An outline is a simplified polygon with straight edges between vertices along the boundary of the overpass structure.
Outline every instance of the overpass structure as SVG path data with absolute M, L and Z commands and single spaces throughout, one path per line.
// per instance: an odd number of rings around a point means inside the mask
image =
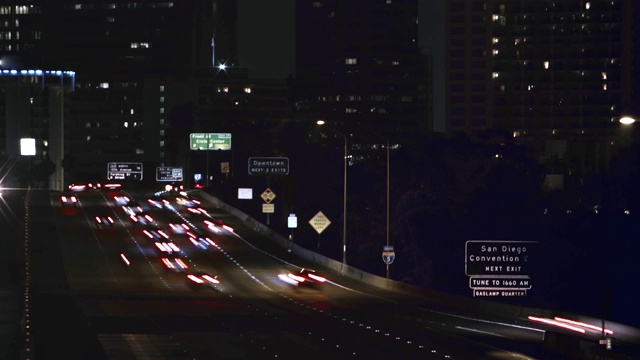
M 559 349 L 563 352 L 584 358 L 610 358 L 606 355 L 617 346 L 622 346 L 625 353 L 640 353 L 640 329 L 624 324 L 565 311 L 519 306 L 492 301 L 471 298 L 450 294 L 397 281 L 371 274 L 341 262 L 319 254 L 297 245 L 247 214 L 204 192 L 198 190 L 198 194 L 225 211 L 231 214 L 282 248 L 292 252 L 302 258 L 351 278 L 385 290 L 419 295 L 426 299 L 426 303 L 437 307 L 445 305 L 450 308 L 457 308 L 463 313 L 473 313 L 490 317 L 509 319 L 516 321 L 539 321 L 549 325 L 544 336 L 545 346 Z M 574 328 L 575 334 L 565 331 Z

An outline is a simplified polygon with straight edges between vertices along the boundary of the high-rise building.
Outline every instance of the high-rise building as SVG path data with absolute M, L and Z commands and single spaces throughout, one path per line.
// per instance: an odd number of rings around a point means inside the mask
M 606 169 L 620 129 L 618 118 L 631 99 L 632 80 L 632 0 L 535 0 L 517 1 L 495 0 L 446 0 L 446 114 L 447 132 L 461 131 L 472 134 L 488 129 L 505 129 L 517 142 L 530 146 L 547 170 L 547 185 L 552 188 L 562 188 L 580 182 L 583 177 Z
M 18 134 L 11 129 L 31 129 L 22 133 L 36 138 L 39 144 L 62 144 L 49 147 L 48 153 L 60 174 L 51 188 L 61 190 L 65 184 L 73 182 L 106 180 L 108 162 L 142 162 L 149 165 L 189 166 L 188 157 L 175 155 L 189 153 L 179 148 L 187 139 L 174 139 L 177 128 L 181 134 L 187 131 L 231 131 L 230 121 L 256 121 L 257 113 L 261 114 L 258 121 L 281 120 L 288 107 L 284 77 L 280 82 L 268 80 L 248 80 L 248 71 L 238 66 L 239 50 L 237 28 L 238 5 L 237 1 L 205 0 L 163 1 L 102 1 L 32 0 L 20 5 L 8 0 L 0 0 L 0 71 L 7 72 L 5 83 L 12 83 L 8 76 L 16 71 L 18 82 L 32 81 L 32 102 L 21 101 L 23 108 L 17 112 L 10 96 L 3 96 L 5 113 L 0 115 L 0 129 L 10 129 L 6 134 Z M 51 124 L 55 117 L 60 124 L 52 131 L 36 131 L 37 126 L 18 126 L 34 120 L 26 115 L 34 112 L 35 104 L 46 105 L 36 93 L 45 81 L 36 76 L 19 75 L 32 69 L 65 69 L 74 74 L 73 85 L 68 84 L 61 111 L 39 111 L 41 124 Z M 6 153 L 15 152 L 15 142 L 6 140 L 0 146 Z M 153 180 L 153 169 L 145 169 L 145 180 Z M 186 113 L 194 118 L 187 122 L 188 127 L 180 126 Z M 51 99 L 51 107 L 60 108 Z M 244 116 L 237 116 L 242 109 Z
M 418 0 L 357 0 L 351 1 L 321 0 L 317 1 L 301 1 L 296 3 L 296 79 L 297 97 L 296 110 L 299 117 L 318 117 L 349 131 L 365 126 L 393 137 L 429 128 L 424 103 L 426 69 L 420 66 L 421 60 L 418 42 Z

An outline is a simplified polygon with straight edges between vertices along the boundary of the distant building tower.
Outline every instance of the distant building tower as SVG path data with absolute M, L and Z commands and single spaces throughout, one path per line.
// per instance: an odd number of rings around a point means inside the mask
M 447 131 L 475 134 L 488 129 L 503 129 L 518 142 L 534 149 L 536 157 L 546 166 L 550 188 L 561 188 L 580 183 L 583 177 L 606 169 L 619 125 L 617 119 L 621 111 L 621 105 L 631 99 L 631 46 L 632 0 L 497 1 L 493 0 L 452 0 L 446 2 L 447 65 L 446 74 Z

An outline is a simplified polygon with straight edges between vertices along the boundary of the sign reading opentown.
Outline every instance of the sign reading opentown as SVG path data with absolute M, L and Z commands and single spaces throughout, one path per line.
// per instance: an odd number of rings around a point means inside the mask
M 536 241 L 499 241 L 471 240 L 466 242 L 465 249 L 465 272 L 469 279 L 469 286 L 473 291 L 473 297 L 519 297 L 527 295 L 527 291 L 531 289 L 531 257 Z

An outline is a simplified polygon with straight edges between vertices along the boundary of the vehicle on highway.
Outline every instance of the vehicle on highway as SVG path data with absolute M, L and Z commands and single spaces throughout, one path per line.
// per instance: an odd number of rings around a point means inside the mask
M 156 249 L 162 253 L 172 254 L 173 253 L 180 252 L 180 249 L 174 242 L 170 241 L 156 241 L 155 243 Z
M 222 229 L 223 229 L 230 232 L 234 232 L 234 229 L 223 222 L 219 220 L 215 219 L 210 219 L 212 220 L 204 220 L 203 222 L 207 227 L 210 230 L 217 233 L 220 233 Z
M 177 223 L 168 223 L 169 227 L 173 233 L 178 234 L 182 234 L 188 231 L 189 230 L 189 226 L 185 223 L 175 224 Z
M 145 225 L 151 225 L 153 224 L 155 220 L 148 214 L 144 212 L 142 213 L 130 214 L 129 217 L 133 222 L 138 224 Z
M 78 202 L 78 201 L 77 197 L 73 194 L 64 194 L 60 196 L 60 199 L 61 205 L 66 206 L 76 206 Z
M 104 216 L 95 216 L 95 219 L 94 217 L 96 228 L 97 228 L 101 229 L 113 227 L 114 221 L 112 217 L 107 215 L 102 215 Z
M 122 206 L 123 209 L 127 215 L 134 215 L 139 214 L 144 212 L 144 210 L 140 204 L 136 201 L 134 200 L 130 200 L 127 204 Z
M 215 290 L 219 290 L 215 286 L 221 283 L 218 277 L 205 272 L 197 272 L 195 273 L 191 273 L 187 274 L 186 279 L 187 277 L 187 283 L 190 288 L 194 290 L 199 290 L 205 288 L 209 288 Z
M 128 205 L 131 200 L 128 196 L 122 195 L 116 195 L 113 197 L 115 202 L 119 205 Z
M 325 277 L 319 274 L 315 270 L 303 268 L 298 272 L 291 272 L 283 274 L 278 275 L 279 279 L 283 281 L 288 284 L 298 287 L 304 287 L 317 289 L 321 284 L 326 282 L 327 280 Z
M 168 254 L 161 257 L 161 261 L 164 266 L 168 270 L 176 272 L 185 272 L 188 268 L 188 266 L 184 260 L 176 253 L 171 253 L 173 254 Z
M 163 230 L 158 227 L 147 227 L 142 231 L 144 235 L 153 240 L 158 240 L 163 241 L 170 240 L 170 238 L 168 234 Z
M 187 231 L 186 233 L 189 238 L 190 241 L 197 247 L 204 250 L 210 249 L 211 247 L 215 246 L 215 244 L 212 240 L 201 233 L 197 231 Z

